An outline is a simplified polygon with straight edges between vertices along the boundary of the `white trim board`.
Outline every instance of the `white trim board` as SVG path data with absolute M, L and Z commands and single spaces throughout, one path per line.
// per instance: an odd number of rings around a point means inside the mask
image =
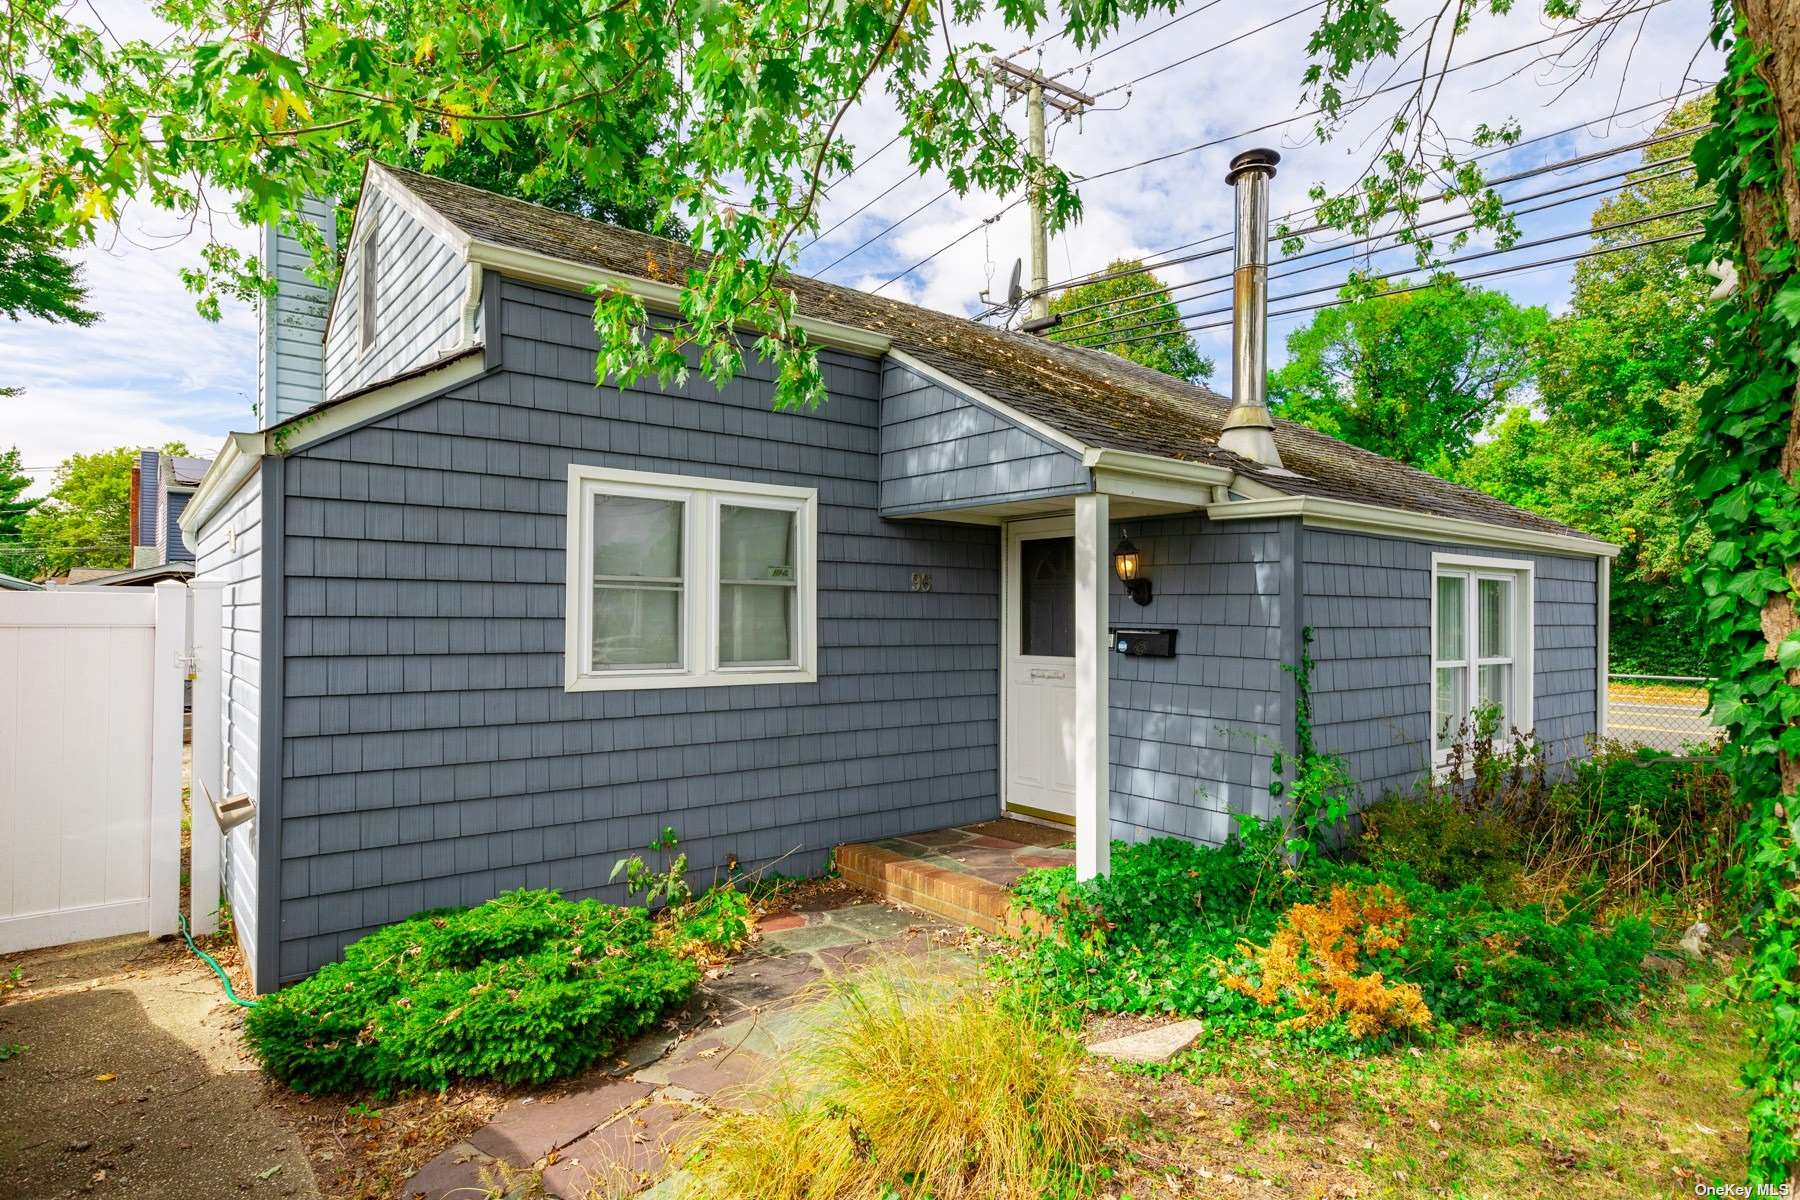
M 1326 498 L 1308 496 L 1226 501 L 1209 505 L 1205 511 L 1211 520 L 1222 521 L 1298 516 L 1306 526 L 1440 543 L 1458 543 L 1564 555 L 1615 557 L 1621 548 L 1613 544 L 1581 536 L 1513 528 L 1477 521 Z
M 478 240 L 469 240 L 466 260 L 514 279 L 586 292 L 601 286 L 637 296 L 650 310 L 673 314 L 680 313 L 681 287 L 582 264 L 545 254 Z M 879 356 L 889 351 L 891 341 L 886 335 L 819 318 L 802 316 L 794 320 L 814 345 Z M 744 332 L 754 334 L 759 332 L 747 326 Z
M 1428 640 L 1431 671 L 1428 690 L 1429 742 L 1434 772 L 1446 767 L 1451 750 L 1435 748 L 1439 721 L 1437 680 L 1439 616 L 1438 600 L 1440 572 L 1463 575 L 1468 581 L 1465 591 L 1464 654 L 1460 661 L 1467 664 L 1465 686 L 1472 713 L 1480 667 L 1479 640 L 1479 581 L 1483 578 L 1503 578 L 1510 581 L 1512 610 L 1508 615 L 1511 627 L 1510 656 L 1512 698 L 1508 708 L 1508 729 L 1499 732 L 1498 739 L 1509 739 L 1513 728 L 1527 738 L 1535 731 L 1536 653 L 1536 564 L 1530 559 L 1499 559 L 1453 552 L 1434 552 L 1431 557 Z
M 713 477 L 685 476 L 572 464 L 568 467 L 564 671 L 564 691 L 617 691 L 813 683 L 817 681 L 818 490 Z M 677 498 L 683 503 L 680 591 L 681 660 L 677 665 L 597 671 L 587 668 L 593 587 L 591 574 L 593 525 L 589 497 L 599 494 Z M 735 502 L 744 506 L 779 508 L 793 513 L 795 525 L 792 648 L 791 663 L 731 665 L 720 662 L 720 594 L 723 590 L 719 561 L 721 507 Z

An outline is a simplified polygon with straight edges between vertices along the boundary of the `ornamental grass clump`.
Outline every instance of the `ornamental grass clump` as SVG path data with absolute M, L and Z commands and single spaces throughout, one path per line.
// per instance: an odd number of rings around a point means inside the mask
M 483 1078 L 505 1083 L 537 1083 L 583 1070 L 688 998 L 701 972 L 682 944 L 682 925 L 654 921 L 645 910 L 563 899 L 554 892 L 520 889 L 472 908 L 431 911 L 379 930 L 346 947 L 343 958 L 290 988 L 264 998 L 246 1016 L 246 1035 L 268 1072 L 304 1093 L 367 1089 L 382 1093 L 415 1087 L 442 1088 L 455 1079 Z
M 1078 1041 L 1029 1010 L 999 1004 L 992 995 L 966 984 L 878 970 L 836 989 L 828 1014 L 779 1096 L 758 1111 L 724 1113 L 686 1147 L 685 1195 L 693 1200 L 879 1200 L 912 1195 L 941 1200 L 1039 1200 L 1044 1196 L 1084 1194 L 1112 1127 Z

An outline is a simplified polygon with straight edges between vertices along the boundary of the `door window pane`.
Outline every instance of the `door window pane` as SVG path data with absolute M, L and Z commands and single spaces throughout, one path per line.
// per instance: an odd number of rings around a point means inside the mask
M 594 498 L 593 537 L 592 667 L 597 670 L 680 666 L 682 659 L 681 615 L 683 502 L 676 500 L 600 494 Z
M 1434 746 L 1439 749 L 1446 749 L 1455 742 L 1467 716 L 1467 667 L 1458 666 L 1436 668 L 1436 707 L 1438 727 L 1434 732 Z
M 1074 537 L 1026 539 L 1019 543 L 1020 577 L 1019 615 L 1021 635 L 1021 653 L 1027 656 L 1074 657 Z
M 1510 656 L 1511 610 L 1511 580 L 1484 578 L 1478 581 L 1478 601 L 1479 623 L 1478 651 L 1481 658 L 1501 658 Z
M 1438 624 L 1436 658 L 1440 661 L 1452 661 L 1465 659 L 1465 576 L 1445 574 L 1437 578 L 1437 618 Z

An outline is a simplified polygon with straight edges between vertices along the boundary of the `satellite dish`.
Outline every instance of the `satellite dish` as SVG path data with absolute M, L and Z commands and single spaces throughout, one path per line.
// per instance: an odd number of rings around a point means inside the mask
M 1008 304 L 1016 306 L 1023 300 L 1023 294 L 1021 285 L 1022 265 L 1022 259 L 1015 259 L 1010 278 L 1007 294 Z

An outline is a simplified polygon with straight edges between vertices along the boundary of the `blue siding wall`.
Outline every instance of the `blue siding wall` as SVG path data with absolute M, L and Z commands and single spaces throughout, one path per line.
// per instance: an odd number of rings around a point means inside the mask
M 133 532 L 133 546 L 157 546 L 157 522 L 156 517 L 159 507 L 158 473 L 160 460 L 159 452 L 155 450 L 141 450 L 138 457 L 139 485 L 139 504 L 137 518 L 137 527 Z
M 183 561 L 192 562 L 195 558 L 194 552 L 187 544 L 177 522 L 194 493 L 187 491 L 169 490 L 166 494 L 165 533 L 166 561 L 173 562 Z
M 1154 590 L 1151 604 L 1139 607 L 1113 580 L 1109 619 L 1114 626 L 1177 628 L 1176 658 L 1129 657 L 1112 652 L 1109 692 L 1113 837 L 1131 841 L 1169 834 L 1219 844 L 1232 832 L 1231 812 L 1269 813 L 1270 766 L 1283 730 L 1282 671 L 1283 610 L 1280 524 L 1276 520 L 1214 524 L 1197 515 L 1114 524 L 1113 538 L 1125 531 L 1144 553 Z
M 880 509 L 890 516 L 1090 491 L 1089 473 L 1075 454 L 899 364 L 888 361 L 881 374 Z
M 1594 560 L 1307 529 L 1301 540 L 1302 620 L 1316 629 L 1315 728 L 1321 749 L 1344 754 L 1366 800 L 1410 786 L 1429 765 L 1430 648 L 1429 643 L 1431 557 L 1434 551 L 1533 561 L 1536 573 L 1534 703 L 1535 727 L 1554 765 L 1580 755 L 1596 724 L 1597 566 Z
M 817 870 L 832 844 L 988 818 L 997 813 L 998 532 L 992 528 L 893 523 L 880 519 L 877 363 L 828 351 L 823 365 L 832 400 L 813 413 L 774 413 L 770 378 L 760 363 L 719 391 L 694 374 L 682 394 L 594 387 L 590 299 L 491 280 L 502 291 L 501 370 L 368 426 L 298 452 L 285 463 L 281 862 L 264 866 L 264 886 L 280 889 L 279 976 L 286 981 L 314 970 L 367 930 L 432 905 L 472 903 L 521 884 L 617 896 L 605 883 L 613 865 L 672 824 L 702 882 L 734 854 L 748 867 L 781 859 L 783 871 Z M 820 677 L 818 684 L 569 694 L 562 687 L 566 478 L 571 462 L 819 488 Z M 910 591 L 912 572 L 931 572 L 931 592 Z

